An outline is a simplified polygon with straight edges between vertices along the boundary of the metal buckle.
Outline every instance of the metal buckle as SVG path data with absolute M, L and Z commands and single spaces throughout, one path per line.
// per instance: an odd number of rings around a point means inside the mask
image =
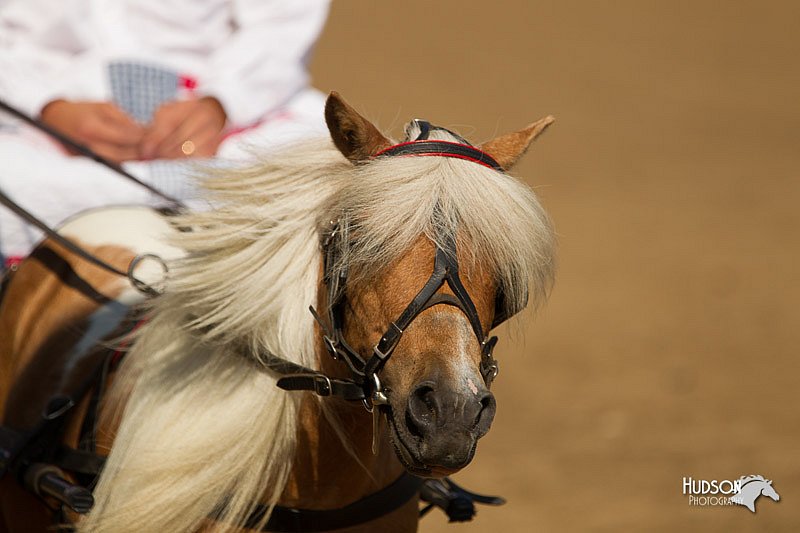
M 337 347 L 337 343 L 327 335 L 323 335 L 323 339 L 326 345 L 328 352 L 332 356 L 334 360 L 339 360 L 340 358 Z
M 378 376 L 375 373 L 371 374 L 372 384 L 372 391 L 370 395 L 361 400 L 366 410 L 371 413 L 374 411 L 375 406 L 388 405 L 389 401 L 383 389 L 382 385 Z
M 499 373 L 499 368 L 496 360 L 490 356 L 481 361 L 480 366 L 481 374 L 484 379 L 485 384 L 489 387 Z
M 493 359 L 489 365 L 488 370 L 490 372 L 490 376 L 489 380 L 490 382 L 494 380 L 497 376 L 499 372 L 499 368 L 496 362 Z
M 315 375 L 313 380 L 315 393 L 320 396 L 330 396 L 332 393 L 332 384 L 329 377 L 324 375 Z
M 483 340 L 481 343 L 482 347 L 482 357 L 480 366 L 482 375 L 487 386 L 490 385 L 497 376 L 499 372 L 499 368 L 497 363 L 493 356 L 493 350 L 498 340 L 496 336 L 492 336 Z
M 335 220 L 331 220 L 329 223 L 329 230 L 325 236 L 322 243 L 322 248 L 327 248 L 333 239 L 339 231 L 339 219 Z
M 383 390 L 382 385 L 377 375 L 373 373 L 371 376 L 373 381 L 373 386 L 374 388 L 371 397 L 371 402 L 373 406 L 378 405 L 386 405 L 389 403 L 388 398 Z
M 373 354 L 381 360 L 385 360 L 391 353 L 392 351 L 391 349 L 387 350 L 387 353 L 385 353 L 381 352 L 379 348 L 377 343 L 373 348 Z

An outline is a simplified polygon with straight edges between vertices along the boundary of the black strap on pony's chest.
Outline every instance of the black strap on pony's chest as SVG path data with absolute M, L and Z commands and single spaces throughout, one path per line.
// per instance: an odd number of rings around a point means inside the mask
M 267 522 L 260 531 L 268 532 L 321 532 L 356 526 L 375 520 L 398 509 L 407 503 L 420 492 L 425 480 L 404 472 L 397 480 L 380 490 L 342 508 L 325 510 L 300 509 L 275 506 Z M 243 527 L 251 529 L 256 528 L 268 511 L 268 506 L 259 504 Z

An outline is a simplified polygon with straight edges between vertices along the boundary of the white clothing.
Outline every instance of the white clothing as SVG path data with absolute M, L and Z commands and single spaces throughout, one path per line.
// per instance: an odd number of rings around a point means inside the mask
M 223 142 L 217 155 L 233 159 L 245 153 L 240 146 L 266 146 L 324 132 L 322 95 L 308 87 L 307 58 L 327 16 L 328 0 L 6 0 L 0 7 L 0 98 L 35 117 L 45 104 L 55 99 L 111 101 L 108 64 L 122 59 L 162 65 L 196 81 L 195 94 L 215 96 L 222 104 L 228 117 L 228 128 L 252 128 Z M 0 189 L 51 225 L 83 209 L 117 203 L 158 203 L 157 198 L 89 159 L 67 156 L 60 145 L 0 114 Z M 27 255 L 40 235 L 0 205 L 0 256 Z M 160 163 L 130 162 L 125 165 L 130 172 L 160 188 L 152 166 Z M 185 184 L 167 192 L 186 198 L 192 197 L 192 187 Z
M 46 103 L 57 98 L 108 101 L 110 96 L 105 69 L 112 60 L 133 59 L 162 64 L 197 79 L 199 93 L 215 96 L 222 103 L 231 122 L 236 126 L 252 123 L 270 111 L 279 108 L 307 84 L 306 58 L 324 23 L 328 6 L 327 0 L 11 0 L 0 8 L 0 93 L 5 100 L 35 116 Z

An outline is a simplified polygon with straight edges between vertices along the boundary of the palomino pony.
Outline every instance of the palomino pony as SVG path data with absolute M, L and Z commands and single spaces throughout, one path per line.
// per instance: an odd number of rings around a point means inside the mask
M 215 209 L 169 217 L 143 207 L 89 213 L 67 224 L 61 231 L 91 253 L 124 270 L 136 256 L 145 258 L 130 269 L 140 283 L 160 290 L 157 296 L 143 301 L 125 280 L 46 240 L 14 273 L 0 307 L 1 403 L 6 431 L 26 436 L 17 455 L 7 453 L 0 495 L 1 531 L 44 531 L 53 524 L 52 510 L 66 509 L 53 499 L 53 485 L 85 484 L 93 488 L 94 505 L 85 517 L 69 511 L 54 516 L 84 532 L 318 531 L 345 527 L 347 531 L 416 531 L 420 479 L 452 475 L 474 457 L 477 440 L 488 431 L 496 409 L 489 386 L 497 373 L 490 329 L 527 305 L 545 298 L 553 277 L 553 234 L 548 219 L 531 191 L 505 173 L 552 120 L 550 117 L 474 148 L 459 136 L 423 121 L 412 121 L 406 141 L 395 145 L 334 93 L 325 109 L 332 142 L 323 138 L 270 154 L 269 160 L 246 170 L 212 176 L 205 184 Z M 170 266 L 162 288 L 160 256 Z M 40 492 L 37 499 L 21 486 L 27 484 Z

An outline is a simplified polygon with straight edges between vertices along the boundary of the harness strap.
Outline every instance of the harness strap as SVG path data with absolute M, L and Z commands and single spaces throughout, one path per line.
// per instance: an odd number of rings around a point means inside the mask
M 389 327 L 375 347 L 373 357 L 366 363 L 365 372 L 367 377 L 376 373 L 388 358 L 400 340 L 404 331 L 421 312 L 437 303 L 442 303 L 456 306 L 463 311 L 470 323 L 479 343 L 484 345 L 486 337 L 476 309 L 466 289 L 463 285 L 458 275 L 458 265 L 455 259 L 456 253 L 456 246 L 453 238 L 449 235 L 441 245 L 437 245 L 433 272 L 431 276 L 397 320 L 391 323 Z M 454 297 L 443 298 L 433 301 L 440 287 L 446 283 L 454 293 Z
M 373 157 L 394 156 L 435 156 L 455 158 L 477 163 L 500 172 L 504 171 L 503 167 L 493 158 L 489 154 L 469 145 L 455 142 L 438 140 L 414 140 L 392 146 L 378 153 Z
M 327 510 L 294 509 L 278 506 L 274 507 L 269 519 L 261 531 L 292 532 L 321 532 L 355 526 L 377 519 L 398 509 L 407 503 L 418 494 L 425 481 L 408 473 L 404 472 L 399 478 L 386 487 L 342 508 Z M 268 511 L 269 507 L 259 504 L 245 523 L 245 527 L 256 528 Z
M 303 390 L 315 392 L 318 396 L 336 396 L 350 401 L 363 400 L 366 396 L 362 387 L 354 382 L 349 380 L 343 380 L 335 378 L 331 378 L 323 374 L 312 372 L 302 374 L 293 374 L 282 377 L 277 381 L 277 386 L 283 390 L 292 391 Z
M 106 461 L 106 457 L 93 452 L 73 449 L 67 446 L 62 445 L 56 450 L 53 461 L 54 464 L 63 469 L 72 472 L 87 475 L 93 477 L 99 476 L 102 471 Z
M 294 391 L 301 390 L 312 391 L 321 396 L 337 396 L 347 400 L 361 400 L 365 398 L 365 393 L 363 387 L 352 380 L 329 377 L 322 373 L 282 358 L 270 353 L 262 353 L 260 357 L 270 370 L 282 375 L 277 382 L 277 386 L 283 390 Z

